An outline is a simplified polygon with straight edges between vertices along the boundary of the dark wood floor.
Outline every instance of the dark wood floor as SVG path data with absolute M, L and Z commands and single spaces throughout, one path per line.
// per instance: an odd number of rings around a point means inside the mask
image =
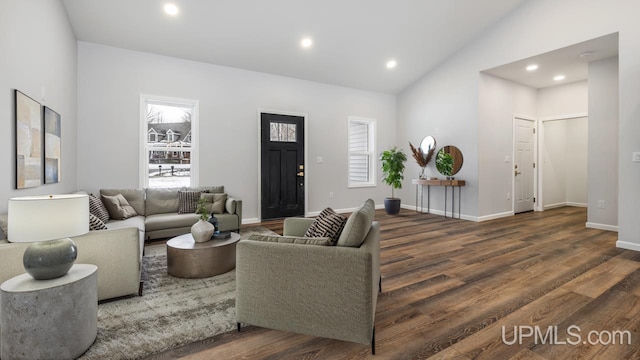
M 368 346 L 248 326 L 242 333 L 232 332 L 153 357 L 157 359 L 179 358 L 198 359 L 480 359 L 640 359 L 640 253 L 615 248 L 617 233 L 585 228 L 586 209 L 567 207 L 541 212 L 529 213 L 481 223 L 446 219 L 438 216 L 403 210 L 399 216 L 387 216 L 382 210 L 375 213 L 382 226 L 381 254 L 383 291 L 379 296 L 376 315 L 376 355 L 372 357 Z M 556 344 L 525 337 L 522 344 L 506 345 L 501 338 L 504 325 L 506 341 L 513 341 L 514 326 L 526 333 L 524 326 L 538 326 L 545 336 L 548 326 L 557 326 L 558 331 Z M 629 331 L 632 345 L 585 345 L 589 331 Z M 578 340 L 564 331 L 571 325 L 579 326 L 581 339 L 579 345 L 561 344 L 565 340 Z M 282 231 L 282 223 L 278 221 L 260 224 L 278 232 Z

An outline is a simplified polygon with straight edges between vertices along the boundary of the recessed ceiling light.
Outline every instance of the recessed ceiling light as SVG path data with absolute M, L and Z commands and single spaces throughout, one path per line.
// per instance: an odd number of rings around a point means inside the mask
M 563 75 L 556 75 L 553 79 L 556 81 L 561 81 L 565 79 L 565 76 Z
M 528 65 L 526 68 L 527 71 L 534 71 L 538 69 L 538 65 L 534 64 L 530 64 L 532 65 Z
M 396 60 L 390 60 L 386 63 L 386 67 L 389 69 L 392 69 L 396 67 L 397 65 L 397 64 Z
M 168 14 L 174 16 L 172 15 L 177 15 L 178 11 L 178 9 L 176 5 L 169 3 L 164 5 L 164 11 Z
M 311 38 L 303 38 L 301 42 L 301 46 L 304 48 L 310 48 L 313 44 L 313 42 Z

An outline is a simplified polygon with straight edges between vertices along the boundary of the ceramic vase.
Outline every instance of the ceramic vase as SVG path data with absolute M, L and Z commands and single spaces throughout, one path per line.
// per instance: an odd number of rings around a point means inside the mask
M 195 242 L 205 242 L 210 240 L 215 230 L 215 228 L 212 224 L 207 221 L 201 219 L 191 227 L 191 233 Z
M 77 248 L 75 243 L 69 238 L 54 240 L 37 242 L 28 246 L 23 255 L 23 264 L 26 271 L 36 280 L 46 280 L 61 277 L 67 273 L 74 263 L 77 257 Z

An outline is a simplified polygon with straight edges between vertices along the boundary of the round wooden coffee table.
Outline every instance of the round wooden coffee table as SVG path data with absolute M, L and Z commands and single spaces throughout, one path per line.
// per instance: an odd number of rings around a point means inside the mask
M 236 260 L 236 244 L 241 239 L 238 233 L 231 232 L 229 238 L 220 240 L 210 240 L 206 242 L 198 243 L 194 241 L 190 233 L 178 236 L 171 239 L 167 242 L 167 262 L 168 274 L 176 277 L 185 278 L 202 278 L 209 277 L 227 272 L 235 268 Z

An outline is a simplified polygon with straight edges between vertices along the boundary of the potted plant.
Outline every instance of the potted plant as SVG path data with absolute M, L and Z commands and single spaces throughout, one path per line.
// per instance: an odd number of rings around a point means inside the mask
M 391 198 L 385 198 L 384 203 L 387 214 L 394 215 L 399 213 L 401 201 L 399 198 L 395 198 L 394 193 L 394 189 L 402 189 L 402 181 L 404 178 L 403 174 L 407 157 L 403 151 L 394 146 L 393 148 L 383 151 L 380 158 L 382 165 L 383 176 L 382 180 L 393 189 Z

